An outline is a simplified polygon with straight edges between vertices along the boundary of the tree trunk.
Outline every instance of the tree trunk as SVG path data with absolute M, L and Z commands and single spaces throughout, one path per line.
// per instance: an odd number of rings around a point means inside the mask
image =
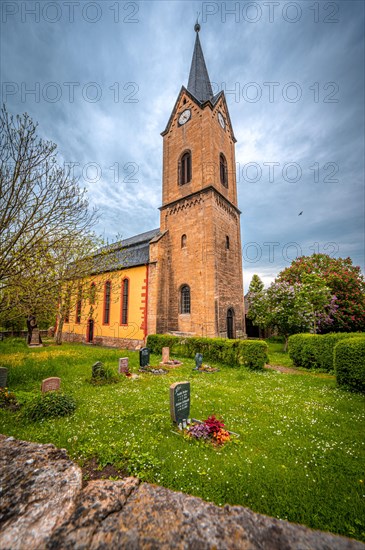
M 62 311 L 60 311 L 57 315 L 57 327 L 55 335 L 55 342 L 57 345 L 61 345 L 62 343 L 62 333 L 64 321 L 64 317 L 62 313 Z
M 286 335 L 284 335 L 285 340 L 284 347 L 284 352 L 287 352 L 288 348 L 288 338 L 290 338 Z

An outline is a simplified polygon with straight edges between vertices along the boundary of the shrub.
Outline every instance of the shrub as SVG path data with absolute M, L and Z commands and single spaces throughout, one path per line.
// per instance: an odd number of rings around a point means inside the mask
M 179 337 L 171 335 L 149 335 L 147 338 L 147 347 L 150 349 L 151 353 L 158 354 L 162 354 L 162 347 L 168 347 L 172 348 L 176 344 L 179 342 Z
M 19 404 L 16 397 L 14 393 L 8 390 L 8 388 L 4 387 L 0 387 L 0 408 L 5 409 L 13 410 L 14 411 L 18 409 L 19 408 Z
M 72 414 L 76 408 L 76 403 L 73 397 L 57 391 L 51 391 L 37 396 L 25 406 L 22 413 L 25 418 L 32 421 L 36 421 L 51 418 L 66 416 Z
M 202 353 L 205 360 L 210 360 L 234 366 L 238 366 L 243 365 L 252 369 L 261 369 L 268 360 L 267 352 L 268 348 L 266 342 L 261 340 L 233 340 L 222 338 L 205 338 L 191 337 L 187 338 L 167 335 L 149 335 L 147 341 L 147 345 L 152 353 L 162 353 L 162 347 L 169 346 L 172 351 L 176 354 L 185 357 L 194 358 L 196 353 Z
M 263 369 L 264 365 L 268 362 L 268 347 L 265 341 L 260 340 L 254 341 L 250 341 L 246 340 L 240 342 L 240 364 L 250 369 L 254 370 Z
M 293 335 L 289 337 L 289 355 L 295 366 L 299 367 L 321 369 L 328 371 L 332 370 L 334 367 L 333 361 L 335 345 L 341 340 L 351 338 L 363 337 L 365 333 L 331 333 L 323 335 L 311 334 L 306 333 Z
M 337 343 L 334 350 L 334 364 L 337 382 L 341 386 L 345 386 L 353 390 L 365 393 L 365 336 L 362 338 L 351 338 Z
M 113 370 L 109 367 L 105 366 L 101 361 L 97 361 L 92 367 L 92 376 L 89 382 L 94 385 L 102 385 L 116 383 L 120 382 L 120 378 L 115 375 Z

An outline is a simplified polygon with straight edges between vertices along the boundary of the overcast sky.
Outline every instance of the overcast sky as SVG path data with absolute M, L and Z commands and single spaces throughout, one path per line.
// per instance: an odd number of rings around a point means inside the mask
M 91 204 L 99 207 L 102 215 L 97 230 L 112 242 L 118 234 L 123 238 L 158 227 L 162 177 L 162 132 L 165 128 L 181 86 L 187 84 L 195 37 L 193 28 L 198 11 L 201 24 L 200 37 L 213 90 L 225 90 L 236 139 L 237 182 L 240 211 L 245 287 L 246 291 L 253 273 L 258 273 L 266 285 L 298 255 L 325 252 L 337 257 L 349 257 L 364 270 L 364 5 L 363 1 L 233 2 L 144 1 L 24 1 L 2 0 L 1 61 L 2 98 L 11 113 L 28 112 L 39 125 L 39 134 L 57 143 L 61 162 L 72 163 L 82 185 L 87 186 Z

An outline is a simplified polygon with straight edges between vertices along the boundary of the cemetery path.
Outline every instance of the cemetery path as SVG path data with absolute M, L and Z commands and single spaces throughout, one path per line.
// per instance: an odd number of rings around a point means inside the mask
M 326 378 L 335 378 L 335 376 L 327 373 L 316 373 L 311 371 L 307 371 L 301 370 L 294 368 L 286 367 L 278 365 L 274 365 L 266 364 L 265 367 L 266 369 L 273 370 L 285 374 L 306 375 L 312 375 L 317 377 Z

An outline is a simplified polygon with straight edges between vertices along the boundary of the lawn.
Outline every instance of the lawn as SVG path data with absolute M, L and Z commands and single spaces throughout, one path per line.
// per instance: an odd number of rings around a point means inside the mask
M 23 404 L 40 390 L 41 380 L 49 376 L 61 376 L 63 390 L 73 395 L 78 403 L 74 416 L 32 423 L 21 419 L 19 413 L 0 410 L 0 432 L 22 439 L 53 444 L 68 450 L 70 457 L 82 464 L 95 457 L 101 469 L 108 464 L 150 482 L 198 496 L 222 506 L 227 503 L 247 506 L 257 512 L 360 539 L 365 541 L 364 470 L 364 396 L 338 389 L 334 378 L 308 373 L 304 375 L 283 374 L 273 371 L 254 372 L 218 364 L 220 372 L 209 374 L 192 372 L 193 361 L 182 358 L 184 365 L 162 376 L 143 374 L 136 381 L 122 377 L 120 383 L 104 386 L 93 386 L 87 382 L 91 375 L 91 365 L 99 359 L 117 371 L 118 357 L 129 356 L 132 371 L 138 373 L 138 353 L 68 344 L 30 350 L 21 341 L 0 342 L 0 365 L 10 368 L 8 385 Z M 171 424 L 169 410 L 169 387 L 173 382 L 189 380 L 191 384 L 191 416 L 202 420 L 213 413 L 223 419 L 229 429 L 241 436 L 223 447 L 214 447 L 207 443 L 184 438 Z M 273 347 L 276 358 L 270 357 L 271 364 L 277 364 L 279 350 Z M 150 364 L 157 365 L 161 358 L 153 355 Z

